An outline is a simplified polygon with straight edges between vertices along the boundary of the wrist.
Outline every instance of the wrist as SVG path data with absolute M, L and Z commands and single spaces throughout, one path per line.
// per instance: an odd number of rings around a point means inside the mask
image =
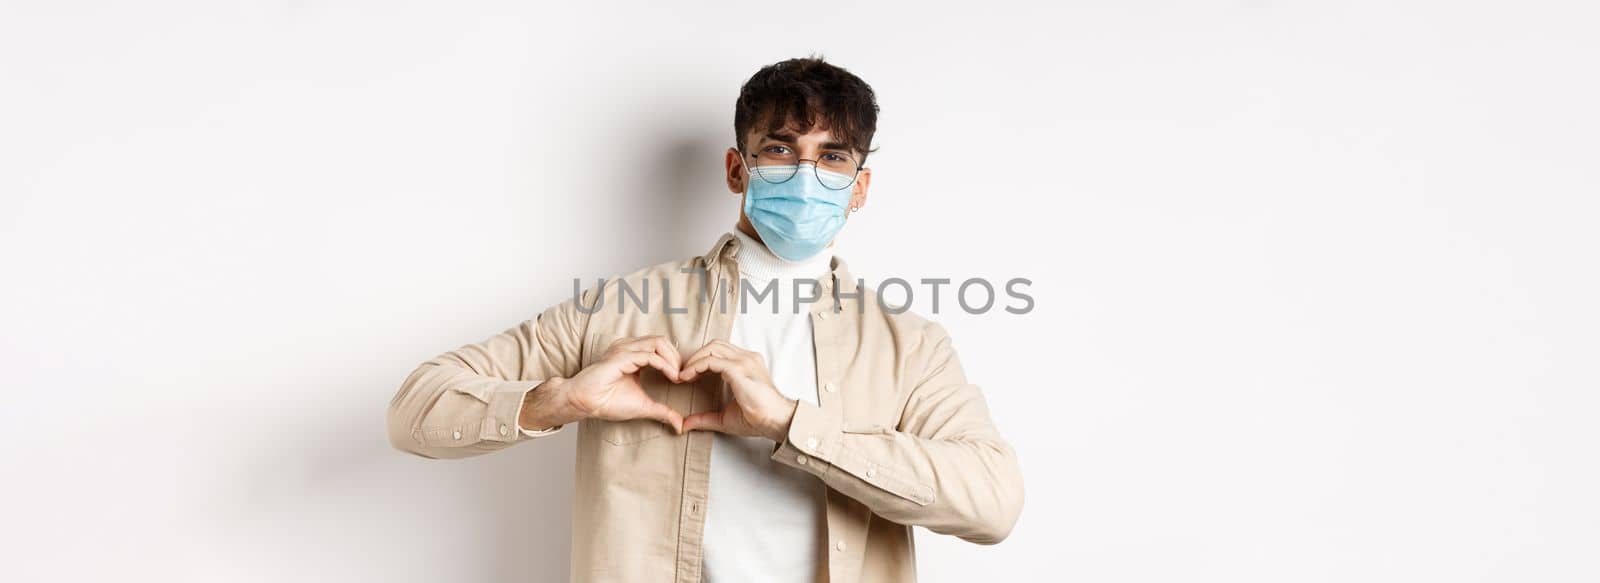
M 784 398 L 779 409 L 779 414 L 769 426 L 766 436 L 776 442 L 781 443 L 786 438 L 794 416 L 798 408 L 798 400 Z
M 546 380 L 525 395 L 519 415 L 519 424 L 524 428 L 531 430 L 541 430 L 555 427 L 583 419 L 584 415 L 571 405 L 566 395 L 565 384 L 568 379 L 553 377 Z

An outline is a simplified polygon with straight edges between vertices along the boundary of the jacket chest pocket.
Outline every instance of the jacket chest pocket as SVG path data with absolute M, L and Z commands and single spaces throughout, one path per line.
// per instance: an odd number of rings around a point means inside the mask
M 624 421 L 613 421 L 597 420 L 600 438 L 608 444 L 614 446 L 624 446 L 637 444 L 665 437 L 675 436 L 673 429 L 669 425 L 654 419 L 632 419 Z M 682 414 L 687 405 L 689 385 L 673 385 L 656 371 L 649 369 L 641 376 L 641 384 L 646 394 L 653 400 L 667 404 Z M 683 406 L 673 401 L 683 400 Z

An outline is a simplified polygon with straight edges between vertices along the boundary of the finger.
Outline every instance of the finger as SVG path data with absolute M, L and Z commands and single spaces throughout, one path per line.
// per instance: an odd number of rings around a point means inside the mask
M 729 362 L 727 358 L 719 355 L 707 353 L 691 359 L 680 371 L 679 376 L 679 382 L 689 382 L 695 379 L 702 373 L 711 369 L 714 360 L 719 368 L 713 372 L 721 373 L 724 368 L 723 363 Z
M 731 357 L 743 352 L 744 350 L 724 340 L 719 339 L 715 339 L 705 344 L 690 357 L 691 361 L 696 356 L 711 354 L 717 354 Z
M 663 357 L 671 366 L 657 367 L 670 379 L 676 379 L 680 366 L 683 361 L 679 352 L 665 336 L 656 335 L 629 339 L 619 342 L 612 347 L 617 353 L 634 352 L 652 352 Z
M 762 357 L 759 353 L 745 349 L 722 340 L 716 340 L 712 342 L 718 347 L 714 352 L 714 354 L 725 357 L 734 362 L 750 366 L 759 365 L 764 368 L 764 361 Z
M 750 352 L 723 339 L 714 339 L 708 344 L 716 348 L 715 352 L 731 358 Z
M 703 346 L 689 357 L 684 364 L 682 368 L 686 370 L 691 366 L 698 362 L 707 358 L 715 357 L 732 358 L 738 349 L 720 340 L 716 340 Z M 680 382 L 685 380 L 680 376 Z
M 641 417 L 655 420 L 663 423 L 669 426 L 674 430 L 675 434 L 682 434 L 685 430 L 685 421 L 680 414 L 669 406 L 663 403 L 655 402 Z
M 714 411 L 693 414 L 683 419 L 683 431 L 686 432 L 696 430 L 705 430 L 722 432 L 725 428 L 724 422 L 724 411 Z
M 739 372 L 738 362 L 730 358 L 717 355 L 706 355 L 683 369 L 680 373 L 680 382 L 688 382 L 697 378 L 702 374 L 708 371 L 722 375 L 726 378 L 732 373 Z
M 664 358 L 670 365 L 670 369 L 663 371 L 669 379 L 676 380 L 683 362 L 683 358 L 672 342 L 663 336 L 657 336 L 654 345 L 654 349 L 656 353 Z
M 699 359 L 710 353 L 713 348 L 712 344 L 708 343 L 708 344 L 703 345 L 698 349 L 690 354 L 684 361 L 684 366 L 687 367 L 689 363 Z
M 621 360 L 619 370 L 625 374 L 631 374 L 637 372 L 646 366 L 653 367 L 672 378 L 678 375 L 678 367 L 661 356 L 652 352 L 625 352 L 618 356 Z

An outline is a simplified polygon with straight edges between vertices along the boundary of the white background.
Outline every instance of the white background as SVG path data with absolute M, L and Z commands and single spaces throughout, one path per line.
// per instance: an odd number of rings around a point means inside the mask
M 571 294 L 571 277 L 603 277 L 703 251 L 738 213 L 719 177 L 739 85 L 762 64 L 818 52 L 872 83 L 882 106 L 871 200 L 841 236 L 840 250 L 865 277 L 1033 278 L 1031 315 L 939 313 L 1024 466 L 1028 503 L 1009 541 L 986 548 L 918 531 L 918 557 L 924 581 L 1597 581 L 1600 516 L 1597 231 L 1600 203 L 1596 12 L 1581 2 L 1256 2 L 875 4 L 754 2 L 606 5 L 451 2 L 6 2 L 0 13 L 0 377 L 3 381 L 0 577 L 8 581 L 556 581 L 566 577 L 574 433 L 466 461 L 433 462 L 392 451 L 384 438 L 384 406 L 416 363 L 509 327 Z

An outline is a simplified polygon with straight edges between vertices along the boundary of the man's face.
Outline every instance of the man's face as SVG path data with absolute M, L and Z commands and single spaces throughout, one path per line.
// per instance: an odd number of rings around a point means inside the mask
M 863 152 L 851 150 L 834 138 L 829 130 L 814 126 L 810 132 L 801 134 L 790 126 L 769 133 L 762 123 L 757 123 L 745 137 L 746 151 L 741 153 L 736 147 L 729 148 L 725 155 L 725 178 L 731 192 L 741 195 L 739 229 L 760 241 L 760 237 L 744 212 L 743 196 L 748 192 L 749 181 L 761 179 L 751 175 L 747 168 L 756 164 L 761 153 L 794 154 L 803 161 L 815 162 L 825 156 L 848 156 L 858 166 L 864 156 Z M 856 181 L 851 187 L 851 208 L 858 210 L 865 205 L 872 171 L 864 166 L 856 176 Z

